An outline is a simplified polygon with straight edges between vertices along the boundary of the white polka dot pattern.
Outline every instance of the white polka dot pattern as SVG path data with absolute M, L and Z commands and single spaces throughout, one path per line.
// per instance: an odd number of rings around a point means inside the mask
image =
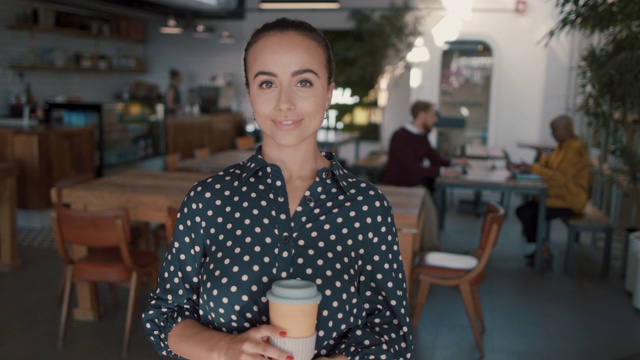
M 315 182 L 309 187 L 292 217 L 290 216 L 284 178 L 278 166 L 266 163 L 259 155 L 254 155 L 245 162 L 231 166 L 216 176 L 200 181 L 187 193 L 176 224 L 172 246 L 167 252 L 160 273 L 158 290 L 151 295 L 143 320 L 147 334 L 157 350 L 162 354 L 177 357 L 168 349 L 167 336 L 174 325 L 185 319 L 194 319 L 215 330 L 231 333 L 239 333 L 268 321 L 266 292 L 274 281 L 284 278 L 298 278 L 314 281 L 322 295 L 317 326 L 316 356 L 340 353 L 351 359 L 410 359 L 412 350 L 411 327 L 407 311 L 406 285 L 391 208 L 385 197 L 371 184 L 358 179 L 343 169 L 330 153 L 324 153 L 333 166 L 318 171 Z

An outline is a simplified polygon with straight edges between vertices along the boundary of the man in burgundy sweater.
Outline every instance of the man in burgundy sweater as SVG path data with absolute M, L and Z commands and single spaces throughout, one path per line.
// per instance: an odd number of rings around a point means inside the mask
M 409 186 L 424 185 L 433 193 L 433 184 L 436 177 L 441 176 L 453 177 L 462 175 L 460 168 L 452 167 L 452 165 L 467 166 L 467 159 L 448 159 L 441 156 L 430 144 L 427 136 L 437 121 L 434 104 L 426 101 L 415 101 L 411 107 L 412 121 L 396 131 L 393 135 L 390 143 L 387 166 L 383 178 L 383 183 L 400 186 Z

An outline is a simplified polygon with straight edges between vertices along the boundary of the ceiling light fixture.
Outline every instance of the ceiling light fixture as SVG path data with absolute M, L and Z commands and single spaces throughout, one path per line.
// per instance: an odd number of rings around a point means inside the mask
M 236 43 L 236 38 L 228 31 L 222 31 L 218 39 L 219 44 L 220 43 L 227 44 L 232 44 Z
M 166 25 L 161 27 L 160 27 L 159 31 L 162 33 L 167 34 L 180 34 L 184 31 L 183 30 L 182 28 L 178 26 L 177 22 L 173 16 L 170 16 L 167 21 Z
M 276 9 L 280 10 L 287 9 L 303 9 L 307 10 L 312 9 L 336 9 L 340 8 L 340 4 L 338 0 L 310 0 L 306 1 L 284 0 L 262 0 L 259 5 L 259 9 Z
M 192 32 L 193 37 L 198 38 L 210 38 L 213 33 L 214 33 L 215 29 L 213 26 L 211 26 L 203 24 L 197 24 L 193 30 L 193 34 Z

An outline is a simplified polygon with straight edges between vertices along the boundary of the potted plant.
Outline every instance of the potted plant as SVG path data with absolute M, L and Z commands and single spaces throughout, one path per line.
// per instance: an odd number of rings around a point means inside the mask
M 577 110 L 585 115 L 591 128 L 597 132 L 601 151 L 600 164 L 607 164 L 607 157 L 612 151 L 619 158 L 620 164 L 611 168 L 617 175 L 621 175 L 626 179 L 628 190 L 637 209 L 634 221 L 635 227 L 640 229 L 640 190 L 638 174 L 640 158 L 640 1 L 617 0 L 556 0 L 556 6 L 560 13 L 559 20 L 548 34 L 548 41 L 561 32 L 576 31 L 588 41 L 588 46 L 582 51 L 578 68 L 579 88 L 583 99 Z
M 384 73 L 386 67 L 394 65 L 402 61 L 411 48 L 416 37 L 420 35 L 419 25 L 421 21 L 421 17 L 419 13 L 414 12 L 406 2 L 399 6 L 391 4 L 388 9 L 380 10 L 350 10 L 349 19 L 353 24 L 353 28 L 347 31 L 324 31 L 332 46 L 336 65 L 335 80 L 338 87 L 347 87 L 351 89 L 353 95 L 360 99 L 358 103 L 346 105 L 335 105 L 334 108 L 344 115 L 351 112 L 355 106 L 376 107 L 376 101 L 375 92 L 379 77 Z M 365 133 L 364 138 L 378 138 L 378 132 L 377 124 L 370 124 L 362 128 L 357 129 Z M 348 129 L 354 125 L 350 124 L 344 129 Z

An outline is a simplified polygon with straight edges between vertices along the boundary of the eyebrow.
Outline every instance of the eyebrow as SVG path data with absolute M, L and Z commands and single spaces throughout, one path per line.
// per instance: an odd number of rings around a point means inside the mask
M 314 74 L 315 76 L 319 78 L 320 77 L 317 72 L 313 70 L 308 68 L 303 68 L 305 69 L 300 69 L 293 72 L 292 74 L 293 76 L 297 76 L 308 73 Z M 259 76 L 265 76 L 278 77 L 275 73 L 267 71 L 259 71 L 254 75 L 253 79 L 257 78 Z

